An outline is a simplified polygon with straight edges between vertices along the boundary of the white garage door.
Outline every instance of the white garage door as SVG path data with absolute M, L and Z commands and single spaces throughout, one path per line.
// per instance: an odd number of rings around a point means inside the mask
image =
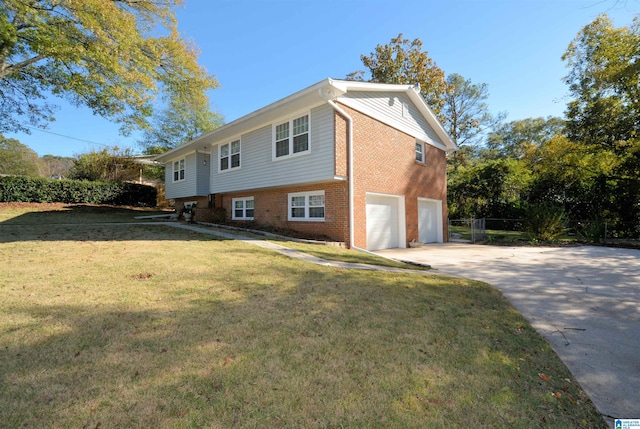
M 418 199 L 418 221 L 419 241 L 425 243 L 442 242 L 442 202 L 435 200 Z
M 366 200 L 366 218 L 367 250 L 376 250 L 399 247 L 399 230 L 398 207 L 399 199 L 395 197 L 391 197 L 378 195 L 367 195 Z

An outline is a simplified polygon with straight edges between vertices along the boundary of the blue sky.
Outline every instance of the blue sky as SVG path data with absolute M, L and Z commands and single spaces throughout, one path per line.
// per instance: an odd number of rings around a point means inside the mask
M 562 116 L 567 102 L 567 86 L 561 81 L 568 71 L 560 57 L 577 32 L 601 13 L 607 13 L 618 27 L 629 25 L 636 14 L 640 13 L 640 2 L 636 0 L 479 0 L 418 1 L 391 0 L 185 0 L 185 5 L 177 11 L 179 27 L 184 37 L 197 45 L 201 51 L 200 64 L 217 77 L 221 87 L 210 93 L 212 105 L 229 122 L 328 77 L 343 78 L 350 72 L 363 68 L 359 55 L 371 53 L 377 44 L 385 44 L 400 33 L 409 39 L 421 38 L 424 48 L 446 74 L 458 73 L 476 83 L 488 83 L 490 94 L 489 107 L 492 112 L 508 112 L 507 121 L 531 117 Z M 61 107 L 47 133 L 35 130 L 30 134 L 4 134 L 18 139 L 41 155 L 73 156 L 110 145 L 139 152 L 139 133 L 126 138 L 118 134 L 118 126 L 94 115 L 86 109 L 78 109 L 59 100 L 54 101 Z

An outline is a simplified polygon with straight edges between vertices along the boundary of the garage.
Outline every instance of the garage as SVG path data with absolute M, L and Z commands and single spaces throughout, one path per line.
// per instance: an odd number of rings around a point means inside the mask
M 400 196 L 387 195 L 367 193 L 366 198 L 366 223 L 367 245 L 367 250 L 376 250 L 392 248 L 405 247 L 405 243 L 404 198 Z
M 418 225 L 419 241 L 425 243 L 443 242 L 442 217 L 442 201 L 422 198 L 418 198 Z

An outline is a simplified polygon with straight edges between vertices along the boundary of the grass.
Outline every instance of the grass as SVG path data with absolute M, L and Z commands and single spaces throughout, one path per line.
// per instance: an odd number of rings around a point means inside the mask
M 481 282 L 439 276 L 341 270 L 307 264 L 248 244 L 215 238 L 157 225 L 91 225 L 89 212 L 85 224 L 52 228 L 45 213 L 38 223 L 28 223 L 31 214 L 10 215 L 0 206 L 0 270 L 0 420 L 5 427 L 85 427 L 332 428 L 551 427 L 555 428 L 606 427 L 596 410 L 554 352 L 497 290 Z

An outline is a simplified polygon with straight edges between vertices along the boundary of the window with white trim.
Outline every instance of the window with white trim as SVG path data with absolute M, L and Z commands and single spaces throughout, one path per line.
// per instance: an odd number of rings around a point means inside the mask
M 219 171 L 224 171 L 241 167 L 240 166 L 240 147 L 241 143 L 239 139 L 226 144 L 220 145 L 219 148 Z
M 415 159 L 416 161 L 421 163 L 425 163 L 425 149 L 424 144 L 420 142 L 416 142 L 415 145 L 415 151 L 416 151 L 415 155 Z
M 254 220 L 254 197 L 243 197 L 241 198 L 233 198 L 232 201 L 233 208 L 232 217 L 233 220 Z
M 292 193 L 288 194 L 288 220 L 293 221 L 324 221 L 325 211 L 325 196 L 324 191 L 315 191 L 311 192 L 306 192 Z
M 182 160 L 176 161 L 173 164 L 173 181 L 175 182 L 185 180 L 185 159 L 180 159 Z
M 273 150 L 274 158 L 280 158 L 303 153 L 309 151 L 309 115 L 307 114 L 276 125 L 274 126 L 273 137 Z

